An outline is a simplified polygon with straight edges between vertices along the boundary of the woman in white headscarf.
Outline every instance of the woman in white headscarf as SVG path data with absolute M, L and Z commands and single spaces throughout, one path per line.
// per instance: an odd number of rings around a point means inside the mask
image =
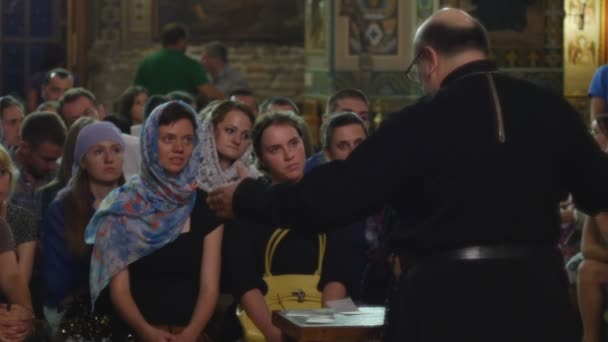
M 259 178 L 262 174 L 254 167 L 252 153 L 253 149 L 250 138 L 250 132 L 255 121 L 254 113 L 247 106 L 235 101 L 226 100 L 211 103 L 201 113 L 203 120 L 201 134 L 201 142 L 203 158 L 198 176 L 199 188 L 207 192 L 211 191 L 217 187 L 238 179 L 237 166 L 241 165 L 251 178 Z

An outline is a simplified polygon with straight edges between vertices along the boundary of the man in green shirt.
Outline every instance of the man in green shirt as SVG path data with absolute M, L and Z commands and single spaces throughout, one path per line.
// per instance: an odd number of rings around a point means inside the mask
M 193 59 L 184 54 L 188 45 L 186 28 L 178 24 L 170 23 L 165 26 L 161 34 L 163 48 L 142 60 L 139 65 L 135 77 L 134 84 L 145 87 L 151 95 L 158 94 L 165 94 L 172 91 L 179 90 L 194 94 L 203 96 L 210 100 L 223 98 L 225 95 L 208 83 L 207 76 L 201 64 Z

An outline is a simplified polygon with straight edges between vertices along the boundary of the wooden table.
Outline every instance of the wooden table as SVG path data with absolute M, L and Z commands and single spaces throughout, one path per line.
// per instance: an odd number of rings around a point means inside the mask
M 384 323 L 385 310 L 384 307 L 360 307 L 361 314 L 353 315 L 334 314 L 335 321 L 331 323 L 321 324 L 315 324 L 305 323 L 308 317 L 292 316 L 286 315 L 284 311 L 277 311 L 273 312 L 273 324 L 279 328 L 288 338 L 289 340 L 301 342 L 310 342 L 333 341 L 345 342 L 356 341 L 379 341 L 381 336 Z

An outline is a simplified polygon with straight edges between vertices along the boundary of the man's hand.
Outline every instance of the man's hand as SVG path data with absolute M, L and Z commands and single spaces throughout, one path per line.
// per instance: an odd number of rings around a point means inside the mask
M 247 171 L 242 163 L 238 162 L 237 167 L 237 171 L 239 178 L 236 182 L 216 189 L 209 193 L 207 199 L 207 203 L 211 209 L 215 212 L 218 217 L 225 219 L 234 219 L 235 217 L 233 210 L 233 200 L 234 194 L 238 186 L 244 179 L 248 177 Z

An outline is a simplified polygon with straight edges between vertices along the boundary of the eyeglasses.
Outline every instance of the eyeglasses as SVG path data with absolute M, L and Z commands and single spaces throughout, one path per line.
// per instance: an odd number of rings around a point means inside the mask
M 416 55 L 408 67 L 405 72 L 408 78 L 409 79 L 414 82 L 419 83 L 420 83 L 419 71 L 417 66 L 416 64 L 420 57 L 421 57 L 423 50 L 420 50 Z

